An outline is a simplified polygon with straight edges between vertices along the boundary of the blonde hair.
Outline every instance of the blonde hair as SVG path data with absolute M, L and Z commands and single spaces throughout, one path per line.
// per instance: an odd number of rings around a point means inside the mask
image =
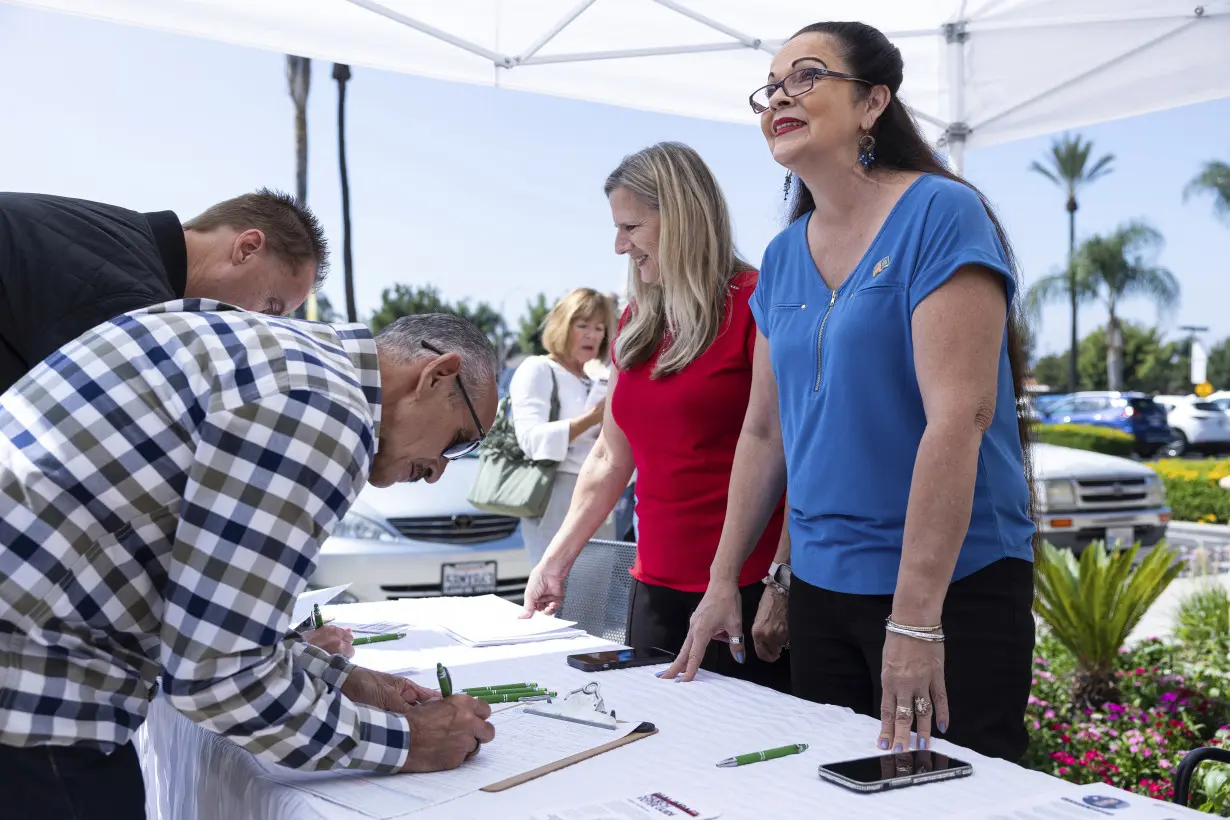
M 653 285 L 642 282 L 636 264 L 629 260 L 630 317 L 615 341 L 615 357 L 620 370 L 648 361 L 659 348 L 663 348 L 650 377 L 657 378 L 678 372 L 700 356 L 715 340 L 724 322 L 730 280 L 736 273 L 754 269 L 739 257 L 734 247 L 732 226 L 727 204 L 715 177 L 699 155 L 689 146 L 676 142 L 661 142 L 625 157 L 608 178 L 603 189 L 607 195 L 622 187 L 659 212 L 660 228 L 658 251 L 659 282 Z M 669 344 L 662 346 L 669 334 Z
M 574 322 L 586 319 L 603 322 L 605 330 L 599 349 L 599 358 L 604 363 L 608 362 L 610 342 L 615 326 L 614 306 L 608 296 L 589 288 L 577 288 L 568 293 L 555 304 L 545 319 L 543 325 L 542 344 L 549 354 L 561 359 L 566 359 L 571 355 L 572 339 L 571 329 Z

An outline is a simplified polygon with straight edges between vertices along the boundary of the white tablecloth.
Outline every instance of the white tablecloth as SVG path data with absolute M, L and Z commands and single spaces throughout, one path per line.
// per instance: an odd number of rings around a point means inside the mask
M 866 817 L 916 820 L 998 809 L 1043 793 L 1075 788 L 1056 779 L 938 741 L 935 748 L 973 763 L 973 777 L 872 795 L 859 795 L 821 781 L 816 774 L 818 764 L 877 754 L 878 721 L 840 708 L 810 703 L 750 684 L 705 673 L 689 684 L 663 682 L 652 675 L 659 667 L 582 674 L 565 663 L 566 655 L 605 646 L 605 641 L 588 638 L 477 649 L 458 645 L 423 648 L 412 680 L 434 687 L 436 661 L 448 664 L 457 688 L 520 680 L 535 681 L 564 693 L 596 679 L 608 708 L 616 710 L 620 720 L 653 722 L 660 733 L 501 793 L 477 793 L 406 816 L 418 820 L 449 818 L 524 818 L 538 811 L 659 791 L 723 811 L 723 818 Z M 157 699 L 139 739 L 148 790 L 149 820 L 364 820 L 360 813 L 269 779 L 250 756 L 227 741 L 194 725 Z M 717 769 L 715 762 L 728 756 L 797 742 L 811 744 L 808 752 L 775 761 L 731 769 Z M 412 623 L 418 601 L 333 608 L 345 620 L 381 620 L 398 616 Z

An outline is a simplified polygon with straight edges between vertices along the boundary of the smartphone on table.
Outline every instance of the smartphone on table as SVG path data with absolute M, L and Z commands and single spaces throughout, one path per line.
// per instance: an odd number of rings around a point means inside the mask
M 656 648 L 637 648 L 570 655 L 567 659 L 569 665 L 582 671 L 591 672 L 654 665 L 673 662 L 675 658 L 675 653 Z
M 931 750 L 919 750 L 908 752 L 876 756 L 821 765 L 817 771 L 821 778 L 854 791 L 867 793 L 968 776 L 972 774 L 972 766 L 968 763 Z

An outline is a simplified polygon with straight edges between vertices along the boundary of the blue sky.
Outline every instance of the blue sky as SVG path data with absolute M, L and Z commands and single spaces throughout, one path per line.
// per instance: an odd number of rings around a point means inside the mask
M 722 124 L 355 68 L 348 92 L 348 141 L 358 298 L 361 314 L 375 309 L 381 289 L 396 282 L 437 285 L 447 297 L 485 299 L 515 320 L 531 295 L 543 290 L 550 298 L 578 285 L 623 290 L 625 265 L 613 252 L 613 227 L 601 188 L 605 176 L 625 154 L 662 139 L 682 140 L 696 148 L 714 169 L 730 201 L 740 250 L 754 263 L 782 223 L 782 170 L 772 162 L 756 127 Z M 174 209 L 185 219 L 217 200 L 264 185 L 294 190 L 293 120 L 281 55 L 0 5 L 0 112 L 0 189 L 38 191 L 97 199 L 141 210 Z M 1078 217 L 1078 237 L 1108 230 L 1131 218 L 1146 218 L 1168 239 L 1161 259 L 1184 287 L 1181 308 L 1160 322 L 1169 331 L 1183 324 L 1208 325 L 1210 342 L 1230 335 L 1230 225 L 1215 218 L 1208 198 L 1182 203 L 1181 190 L 1206 159 L 1230 160 L 1230 101 L 1224 100 L 1081 129 L 1100 151 L 1116 154 L 1115 172 L 1086 191 Z M 1027 283 L 1054 270 L 1066 257 L 1067 227 L 1061 192 L 1026 166 L 1047 151 L 1049 136 L 967 152 L 966 175 L 995 202 L 1014 242 Z M 330 64 L 317 61 L 314 68 L 309 117 L 309 199 L 335 243 L 335 274 L 324 288 L 336 306 L 342 305 L 340 200 L 337 174 L 336 95 Z M 1038 337 L 1041 354 L 1066 348 L 1067 309 L 1058 305 L 1045 313 Z M 1136 300 L 1127 306 L 1127 317 L 1152 323 L 1158 319 L 1153 306 Z M 1082 334 L 1105 320 L 1104 310 L 1092 306 L 1080 314 Z

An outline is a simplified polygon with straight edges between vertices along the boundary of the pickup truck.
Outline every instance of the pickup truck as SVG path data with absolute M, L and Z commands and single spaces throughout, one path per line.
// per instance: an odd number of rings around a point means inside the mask
M 1142 549 L 1154 546 L 1165 535 L 1171 512 L 1166 503 L 1164 487 L 1153 469 L 1129 459 L 1037 442 L 1032 449 L 1035 474 L 1038 524 L 1041 536 L 1055 546 L 1080 552 L 1094 540 L 1104 540 L 1109 547 L 1140 542 Z

